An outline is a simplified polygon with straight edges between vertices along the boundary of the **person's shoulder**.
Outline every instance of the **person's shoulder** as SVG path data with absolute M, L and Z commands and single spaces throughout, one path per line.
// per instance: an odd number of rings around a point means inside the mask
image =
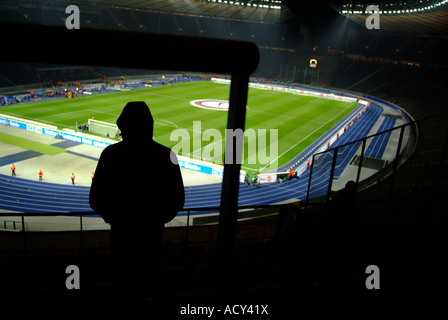
M 178 160 L 176 154 L 168 147 L 161 144 L 157 142 L 153 141 L 152 150 L 156 153 L 162 156 L 159 158 L 164 161 L 167 159 L 170 159 L 170 163 L 172 163 L 176 165 L 178 165 Z
M 125 141 L 120 141 L 115 143 L 114 143 L 106 147 L 104 150 L 108 150 L 109 151 L 121 148 L 122 146 L 123 148 L 124 142 Z
M 152 146 L 153 148 L 158 150 L 162 152 L 170 153 L 171 151 L 171 149 L 170 148 L 159 143 L 153 140 Z
M 121 141 L 110 145 L 105 148 L 102 152 L 103 155 L 114 154 L 112 153 L 120 152 L 124 146 L 123 143 L 123 141 Z

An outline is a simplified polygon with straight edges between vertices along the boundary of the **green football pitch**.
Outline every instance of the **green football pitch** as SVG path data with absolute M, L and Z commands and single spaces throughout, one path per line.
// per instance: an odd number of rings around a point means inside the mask
M 228 100 L 230 85 L 218 84 L 210 82 L 193 82 L 179 84 L 83 96 L 73 99 L 57 99 L 10 106 L 1 108 L 1 113 L 54 125 L 60 128 L 75 128 L 75 124 L 87 123 L 89 118 L 114 124 L 128 101 L 145 101 L 150 108 L 155 121 L 154 132 L 155 140 L 177 151 L 179 155 L 195 158 L 201 156 L 204 161 L 219 163 L 223 161 L 225 129 L 227 124 L 227 111 L 207 109 L 194 106 L 189 102 L 194 100 L 205 99 Z M 250 141 L 246 137 L 242 163 L 243 169 L 253 173 L 260 172 L 269 165 L 259 157 L 253 157 L 253 151 L 259 152 L 265 141 L 266 147 L 264 153 L 270 162 L 276 160 L 278 167 L 286 163 L 321 136 L 356 107 L 356 103 L 352 103 L 272 91 L 250 88 L 246 118 L 246 132 L 253 131 L 256 137 Z M 189 133 L 190 143 L 182 144 L 183 148 L 178 149 L 183 137 L 174 137 L 172 132 Z M 271 146 L 275 136 L 272 130 L 276 130 L 278 138 L 277 150 Z M 209 138 L 203 132 L 216 133 Z M 266 137 L 259 135 L 266 131 Z M 220 147 L 223 153 L 218 156 Z

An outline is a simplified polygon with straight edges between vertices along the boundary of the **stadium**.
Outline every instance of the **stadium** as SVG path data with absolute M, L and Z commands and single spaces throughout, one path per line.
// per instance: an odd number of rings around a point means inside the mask
M 147 304 L 155 308 L 166 303 L 178 303 L 174 316 L 189 302 L 227 304 L 237 300 L 271 304 L 291 313 L 294 300 L 327 301 L 337 295 L 369 303 L 429 299 L 439 302 L 445 299 L 447 278 L 444 273 L 447 163 L 448 135 L 444 102 L 446 87 L 447 3 L 442 1 L 377 2 L 379 28 L 369 28 L 365 20 L 376 12 L 366 12 L 367 3 L 343 3 L 319 1 L 322 7 L 290 1 L 83 1 L 23 1 L 0 1 L 3 38 L 11 47 L 0 63 L 0 225 L 2 268 L 2 298 L 12 301 L 45 301 L 94 303 L 116 298 L 125 303 L 142 302 L 141 284 L 137 274 L 129 275 L 129 285 L 135 289 L 123 298 L 112 297 L 109 240 L 110 227 L 89 205 L 90 186 L 103 149 L 122 140 L 116 121 L 128 101 L 146 101 L 154 118 L 154 140 L 176 152 L 185 187 L 185 207 L 165 227 L 160 270 L 160 292 Z M 82 290 L 67 290 L 65 269 L 69 265 L 80 266 Z M 366 267 L 374 265 L 381 271 L 381 289 L 366 288 Z M 69 30 L 66 8 L 73 3 L 80 9 L 80 30 Z M 354 182 L 355 192 L 349 203 L 338 203 Z M 132 174 L 158 170 L 129 164 Z M 34 43 L 22 39 L 42 34 L 48 35 Z

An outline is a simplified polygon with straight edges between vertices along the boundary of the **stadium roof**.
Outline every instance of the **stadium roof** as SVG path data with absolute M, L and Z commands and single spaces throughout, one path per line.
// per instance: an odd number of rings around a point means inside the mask
M 380 15 L 380 30 L 388 32 L 393 32 L 413 34 L 425 34 L 448 35 L 448 0 L 408 0 L 406 1 L 388 1 L 376 2 Z M 368 5 L 373 3 L 363 2 L 358 0 L 354 3 L 344 3 L 331 5 L 335 10 L 360 26 L 365 27 L 366 18 L 373 12 L 365 12 Z
M 201 17 L 202 16 L 218 18 L 261 22 L 268 23 L 279 23 L 294 16 L 292 11 L 276 2 L 269 5 L 273 0 L 254 0 L 250 1 L 246 0 L 237 1 L 223 0 L 210 1 L 192 0 L 100 0 L 78 0 L 77 3 L 92 4 L 107 7 L 113 7 L 125 9 L 142 10 L 160 13 L 176 14 Z M 243 5 L 244 2 L 251 5 Z
M 86 7 L 118 8 L 126 10 L 139 10 L 163 14 L 170 14 L 193 17 L 203 17 L 227 20 L 251 21 L 262 23 L 282 23 L 286 21 L 292 21 L 296 24 L 310 24 L 321 25 L 330 20 L 339 13 L 365 29 L 365 22 L 368 16 L 365 11 L 368 5 L 376 4 L 382 12 L 380 16 L 380 28 L 382 32 L 389 32 L 409 34 L 415 34 L 448 35 L 448 0 L 391 0 L 387 1 L 355 0 L 351 3 L 345 0 L 317 0 L 309 1 L 287 0 L 64 0 L 0 0 L 0 2 L 15 6 L 27 6 L 25 4 L 53 6 L 58 6 L 65 4 L 80 4 Z
M 418 34 L 429 34 L 448 35 L 448 8 L 441 11 L 437 11 L 417 14 L 413 15 L 380 15 L 380 29 L 387 32 L 396 32 Z M 348 15 L 349 19 L 362 26 L 365 26 L 367 15 Z

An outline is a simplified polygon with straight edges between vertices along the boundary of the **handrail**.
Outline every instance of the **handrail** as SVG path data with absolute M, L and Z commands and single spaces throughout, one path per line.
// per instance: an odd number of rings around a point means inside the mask
M 56 216 L 79 217 L 79 230 L 69 231 L 64 232 L 74 232 L 80 234 L 80 249 L 83 250 L 84 246 L 84 232 L 86 232 L 83 227 L 83 217 L 97 215 L 97 212 L 83 212 L 63 213 L 45 212 L 47 213 L 0 213 L 0 217 L 4 216 L 11 217 L 20 217 L 21 221 L 15 222 L 21 224 L 21 229 L 8 230 L 6 229 L 1 231 L 8 232 L 13 231 L 22 233 L 23 249 L 26 251 L 28 247 L 27 242 L 27 233 L 30 233 L 26 229 L 25 217 L 51 217 Z M 187 212 L 187 222 L 185 226 L 181 226 L 185 229 L 185 242 L 188 243 L 190 238 L 190 227 L 193 227 L 190 223 L 190 213 L 193 211 L 215 211 L 220 212 L 221 208 L 219 207 L 197 207 L 193 208 L 182 209 L 180 212 Z M 239 206 L 237 210 L 253 209 L 270 208 L 274 208 L 282 206 L 280 205 L 258 205 L 254 206 Z M 177 226 L 172 228 L 178 228 Z
M 448 114 L 448 111 L 443 111 L 420 119 L 414 120 L 392 128 L 361 138 L 352 141 L 336 147 L 327 149 L 327 150 L 320 152 L 314 154 L 314 156 L 317 156 L 324 153 L 335 150 L 335 149 L 342 148 L 355 143 L 361 142 L 367 139 L 373 138 L 376 136 L 382 135 L 389 132 L 403 128 L 407 126 L 411 126 L 415 125 L 419 122 L 422 122 L 432 118 L 438 117 L 443 115 Z
M 0 217 L 4 216 L 13 217 L 19 217 L 23 216 L 27 217 L 52 216 L 88 216 L 99 215 L 94 211 L 84 211 L 80 212 L 53 212 L 31 213 L 26 213 L 10 212 L 12 213 L 4 212 L 0 212 Z M 216 210 L 218 213 L 221 207 L 196 207 L 182 208 L 179 212 L 196 211 L 207 211 Z M 252 205 L 238 206 L 238 210 L 257 208 L 274 208 L 280 206 L 279 204 L 275 205 Z
M 318 156 L 322 154 L 338 150 L 352 144 L 363 142 L 367 140 L 383 134 L 397 130 L 401 130 L 408 126 L 410 127 L 415 125 L 420 122 L 443 115 L 448 114 L 448 111 L 443 111 L 436 114 L 412 121 L 390 129 L 370 135 L 366 137 L 355 140 L 333 148 L 330 148 L 322 152 L 319 152 L 313 155 Z M 20 213 L 12 212 L 10 213 L 6 212 L 0 213 L 0 217 L 4 216 L 13 217 L 37 217 L 42 216 L 46 217 L 57 216 L 81 216 L 79 217 L 98 215 L 95 211 L 85 211 L 83 212 L 52 212 L 30 213 Z M 220 212 L 221 207 L 213 206 L 215 207 L 189 207 L 181 209 L 180 212 L 187 212 L 188 220 L 191 212 L 198 211 L 213 211 Z M 270 208 L 277 207 L 280 205 L 247 205 L 243 206 L 238 206 L 237 210 L 251 209 L 262 208 Z M 310 173 L 310 178 L 312 175 Z M 309 188 L 310 183 L 308 183 Z

